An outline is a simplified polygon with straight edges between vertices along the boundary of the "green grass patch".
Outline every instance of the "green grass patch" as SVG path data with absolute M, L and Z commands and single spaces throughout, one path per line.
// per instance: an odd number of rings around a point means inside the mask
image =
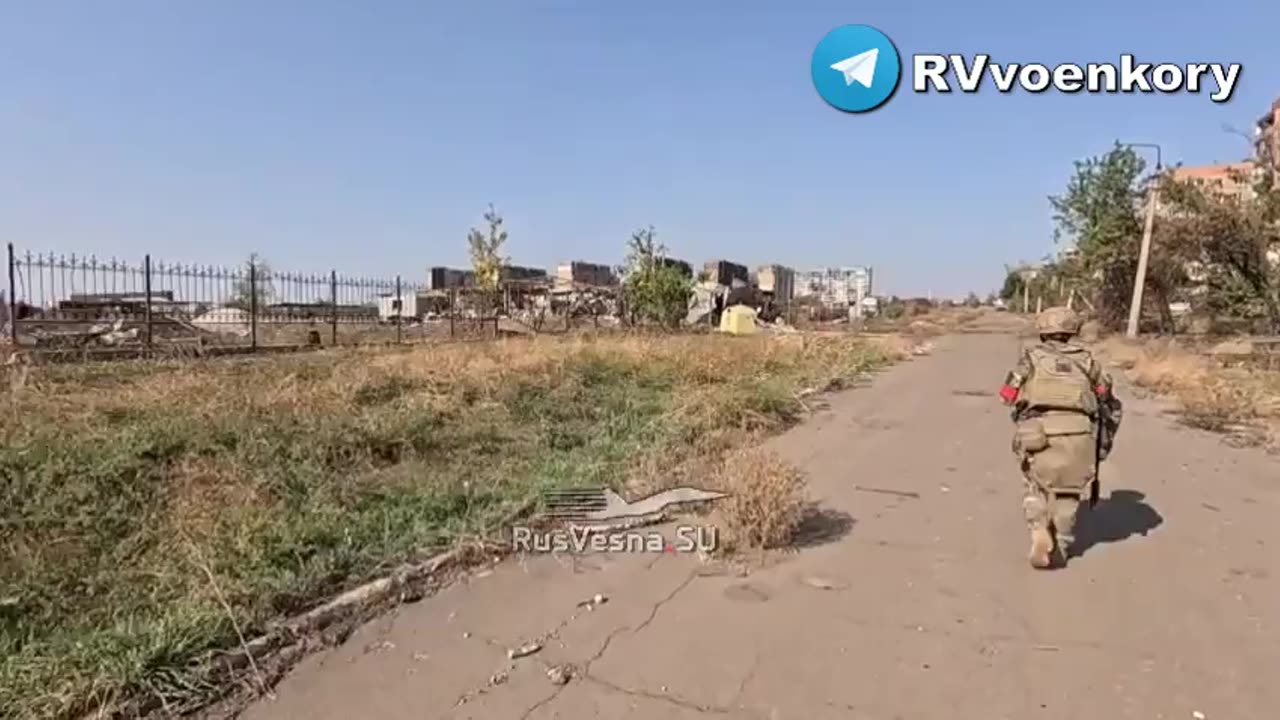
M 673 465 L 701 451 L 700 438 L 728 427 L 773 431 L 796 421 L 803 409 L 796 393 L 863 372 L 891 360 L 890 355 L 852 339 L 695 337 L 660 340 L 522 341 L 404 353 L 343 352 L 292 358 L 42 368 L 0 424 L 0 717 L 63 718 L 129 696 L 149 695 L 171 705 L 201 700 L 212 691 L 197 669 L 210 652 L 237 644 L 222 596 L 247 636 L 401 563 L 441 551 L 462 537 L 485 534 L 544 488 L 596 484 L 620 486 L 632 466 L 659 447 Z

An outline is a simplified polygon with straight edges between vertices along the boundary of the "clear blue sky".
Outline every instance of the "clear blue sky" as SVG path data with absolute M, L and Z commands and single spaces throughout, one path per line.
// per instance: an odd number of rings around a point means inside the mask
M 873 264 L 882 293 L 957 295 L 998 285 L 1003 262 L 1036 258 L 1052 248 L 1048 194 L 1061 190 L 1076 158 L 1106 150 L 1113 140 L 1160 142 L 1168 159 L 1196 163 L 1239 159 L 1247 145 L 1221 126 L 1248 128 L 1280 91 L 1280 4 L 1257 0 L 1210 7 L 1187 0 L 1051 3 L 1001 2 L 642 2 L 236 0 L 80 2 L 0 0 L 0 239 L 33 249 L 230 264 L 258 250 L 280 269 L 422 276 L 428 264 L 466 264 L 465 233 L 492 200 L 507 217 L 513 261 L 547 266 L 572 258 L 618 262 L 631 229 L 652 223 L 675 254 L 697 263 L 715 257 L 798 266 Z M 1200 96 L 1000 95 L 989 86 L 978 95 L 914 95 L 901 89 L 889 104 L 868 116 L 845 116 L 822 103 L 808 77 L 812 47 L 830 28 L 853 21 L 879 26 L 903 52 L 990 52 L 1001 62 L 1115 61 L 1126 51 L 1148 61 L 1245 63 L 1234 100 L 1219 106 Z

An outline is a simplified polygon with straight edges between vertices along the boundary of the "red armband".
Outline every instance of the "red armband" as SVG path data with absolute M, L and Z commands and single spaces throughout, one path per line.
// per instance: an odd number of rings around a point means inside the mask
M 999 395 L 1006 404 L 1010 404 L 1014 402 L 1018 393 L 1018 389 L 1007 384 L 1004 384 L 999 391 Z
M 1095 387 L 1095 393 L 1101 397 L 1105 397 L 1108 393 L 1107 386 L 1100 384 Z

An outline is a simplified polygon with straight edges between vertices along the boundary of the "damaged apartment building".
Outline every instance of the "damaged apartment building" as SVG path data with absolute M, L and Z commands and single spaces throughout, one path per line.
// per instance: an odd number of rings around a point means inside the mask
M 546 306 L 553 314 L 573 316 L 586 315 L 597 317 L 613 317 L 620 314 L 620 279 L 612 266 L 582 261 L 572 261 L 558 265 Z
M 862 317 L 865 300 L 872 297 L 873 290 L 872 286 L 873 274 L 872 268 L 868 266 L 848 266 L 820 268 L 803 272 L 797 277 L 795 292 L 796 298 L 809 298 L 824 308 L 843 314 L 847 313 L 850 318 Z
M 795 273 L 789 268 L 776 264 L 760 266 L 753 274 L 745 265 L 725 260 L 710 260 L 705 263 L 699 280 L 695 285 L 686 319 L 687 324 L 717 324 L 724 310 L 735 305 L 743 305 L 754 308 L 762 319 L 772 321 L 784 313 L 794 295 Z

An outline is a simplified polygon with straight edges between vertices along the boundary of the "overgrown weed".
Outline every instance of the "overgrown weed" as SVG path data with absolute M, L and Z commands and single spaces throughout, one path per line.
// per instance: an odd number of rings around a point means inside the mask
M 236 625 L 249 637 L 327 596 L 469 536 L 486 533 L 546 487 L 591 484 L 619 486 L 643 476 L 658 485 L 691 473 L 707 473 L 751 435 L 779 430 L 801 417 L 801 392 L 848 380 L 906 354 L 896 341 L 799 335 L 783 337 L 700 336 L 527 339 L 402 349 L 332 351 L 288 357 L 33 367 L 33 381 L 6 395 L 0 429 L 0 717 L 67 718 L 100 703 L 141 693 L 173 705 L 197 701 L 213 690 L 196 668 L 210 653 L 236 644 Z M 746 543 L 775 542 L 790 522 L 788 501 L 774 509 L 738 513 L 735 527 Z M 770 503 L 751 480 L 776 466 L 738 460 L 747 506 L 763 508 Z

